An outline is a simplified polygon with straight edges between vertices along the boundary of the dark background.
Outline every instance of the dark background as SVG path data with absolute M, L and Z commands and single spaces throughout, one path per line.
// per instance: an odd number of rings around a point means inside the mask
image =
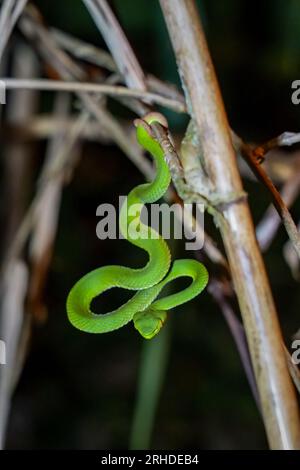
M 49 316 L 43 324 L 34 326 L 27 360 L 13 400 L 6 447 L 22 449 L 58 448 L 62 449 L 127 448 L 135 401 L 138 369 L 143 341 L 131 325 L 108 335 L 91 335 L 80 333 L 67 322 L 65 302 L 68 291 L 76 280 L 91 269 L 105 264 L 142 265 L 146 258 L 125 241 L 101 241 L 96 238 L 96 207 L 103 202 L 116 203 L 119 195 L 127 194 L 133 186 L 143 181 L 143 177 L 116 147 L 90 143 L 83 145 L 81 159 L 72 182 L 64 190 L 57 241 L 45 296 Z M 220 311 L 207 292 L 193 302 L 171 313 L 170 330 L 170 351 L 163 389 L 157 412 L 151 447 L 164 449 L 197 447 L 203 449 L 237 449 L 266 448 L 267 444 L 261 419 L 255 405 L 230 333 Z M 299 108 L 291 103 L 291 81 L 299 79 L 300 51 L 300 3 L 296 0 L 265 0 L 257 2 L 206 0 L 199 3 L 213 60 L 216 68 L 231 126 L 246 140 L 264 141 L 284 131 L 299 131 Z M 113 2 L 115 10 L 143 68 L 162 79 L 179 84 L 174 58 L 158 2 L 154 0 L 119 0 Z M 282 247 L 287 237 L 282 228 L 265 258 L 287 344 L 299 326 L 300 290 L 282 256 Z M 35 2 L 49 24 L 102 47 L 104 43 L 80 0 L 41 0 Z M 245 181 L 255 221 L 259 221 L 269 203 L 269 197 L 256 182 Z M 171 129 L 182 135 L 187 118 L 168 112 Z M 102 306 L 106 310 L 122 302 L 122 294 L 114 290 L 113 294 L 104 296 Z M 179 257 L 184 253 L 181 241 L 173 247 L 174 256 Z M 36 166 L 45 148 L 45 142 L 37 145 Z M 296 220 L 299 209 L 299 202 L 292 210 Z M 212 224 L 207 217 L 207 227 Z

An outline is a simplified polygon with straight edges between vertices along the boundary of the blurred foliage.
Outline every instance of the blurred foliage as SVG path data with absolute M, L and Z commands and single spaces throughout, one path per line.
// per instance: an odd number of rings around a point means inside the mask
M 64 191 L 58 236 L 45 299 L 49 310 L 48 321 L 43 325 L 35 326 L 31 340 L 29 356 L 14 398 L 8 435 L 8 446 L 12 448 L 127 448 L 133 413 L 142 340 L 131 326 L 109 335 L 90 335 L 81 333 L 70 326 L 66 318 L 65 301 L 69 289 L 79 277 L 94 267 L 109 264 L 137 265 L 145 262 L 145 257 L 125 241 L 98 241 L 95 235 L 96 207 L 103 202 L 117 203 L 119 195 L 125 194 L 143 179 L 137 170 L 116 147 L 85 144 L 82 150 L 82 158 L 71 184 Z M 152 440 L 153 448 L 265 448 L 266 442 L 261 420 L 252 398 L 235 346 L 221 313 L 206 292 L 193 302 L 172 312 L 172 330 L 170 358 Z M 232 127 L 247 140 L 263 141 L 286 130 L 299 131 L 299 108 L 291 104 L 291 82 L 299 77 L 300 53 L 300 3 L 296 0 L 265 0 L 254 2 L 203 0 L 200 5 L 209 44 Z M 179 84 L 174 58 L 158 2 L 153 0 L 115 0 L 114 6 L 123 27 L 144 69 L 163 79 Z M 282 230 L 265 258 L 288 344 L 299 325 L 300 291 L 283 260 L 281 250 L 287 235 Z M 102 47 L 103 41 L 80 0 L 35 0 L 48 24 L 62 29 Z M 246 182 L 254 217 L 257 222 L 269 203 L 269 198 L 258 184 Z M 105 310 L 122 302 L 123 294 L 114 290 L 103 299 Z M 168 112 L 171 127 L 179 133 L 183 132 L 186 119 Z M 176 257 L 183 253 L 183 245 L 176 246 Z M 295 216 L 299 213 L 299 204 L 293 209 Z M 38 150 L 44 153 L 44 143 Z

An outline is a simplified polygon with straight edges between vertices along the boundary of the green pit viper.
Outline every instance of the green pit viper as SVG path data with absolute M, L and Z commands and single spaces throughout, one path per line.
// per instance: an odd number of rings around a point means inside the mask
M 206 287 L 208 280 L 208 274 L 206 268 L 196 260 L 188 259 L 175 260 L 171 267 L 171 258 L 170 251 L 166 242 L 154 229 L 143 224 L 140 219 L 141 211 L 145 203 L 153 203 L 157 201 L 164 195 L 168 188 L 171 180 L 169 169 L 164 157 L 164 153 L 159 143 L 155 138 L 151 130 L 151 124 L 156 122 L 167 128 L 167 123 L 164 117 L 158 113 L 150 113 L 142 119 L 135 119 L 137 140 L 142 147 L 151 154 L 154 159 L 156 167 L 156 175 L 154 180 L 149 183 L 142 184 L 132 189 L 127 198 L 127 210 L 122 206 L 119 217 L 120 230 L 125 238 L 134 245 L 148 252 L 149 260 L 145 267 L 136 269 L 115 265 L 101 267 L 90 272 L 81 278 L 72 288 L 67 299 L 67 309 L 68 317 L 73 326 L 80 330 L 90 333 L 105 333 L 118 329 L 133 320 L 134 326 L 144 338 L 151 339 L 160 331 L 167 317 L 167 311 L 194 298 Z M 93 299 L 113 287 L 133 290 L 137 291 L 130 300 L 115 310 L 101 315 L 97 315 L 91 311 L 90 306 Z M 157 298 L 164 287 L 170 282 L 181 277 L 189 277 L 193 280 L 190 285 L 181 291 L 162 298 Z M 132 221 L 136 219 L 138 213 L 138 236 L 131 236 L 129 228 Z M 130 215 L 130 207 L 137 208 L 134 216 Z

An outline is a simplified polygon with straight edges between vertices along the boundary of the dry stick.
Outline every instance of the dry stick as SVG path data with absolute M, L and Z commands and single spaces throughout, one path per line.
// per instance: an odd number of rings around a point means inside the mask
M 292 217 L 280 194 L 262 166 L 261 166 L 253 152 L 253 149 L 248 145 L 244 143 L 235 135 L 234 139 L 239 148 L 239 150 L 258 180 L 261 181 L 270 193 L 272 197 L 274 205 L 283 223 L 289 237 L 300 259 L 300 234 Z
M 44 178 L 42 185 L 40 181 L 39 199 L 33 224 L 29 250 L 31 269 L 28 293 L 28 308 L 31 314 L 37 321 L 42 322 L 45 320 L 47 313 L 42 299 L 44 287 L 52 257 L 53 247 L 56 236 L 61 199 L 61 194 L 63 189 L 65 177 L 65 169 L 59 160 L 60 167 L 60 171 L 56 173 L 56 177 Z M 68 155 L 65 151 L 65 145 L 66 137 L 61 129 L 48 143 L 47 150 L 42 172 L 47 174 L 49 168 L 53 167 L 53 160 L 56 164 L 58 154 L 63 154 Z M 70 103 L 69 96 L 67 95 L 58 94 L 55 101 L 54 116 L 60 117 L 68 115 Z
M 35 9 L 31 9 L 21 22 L 20 26 L 26 35 L 32 39 L 39 39 L 38 47 L 42 54 L 45 58 L 59 74 L 65 80 L 85 78 L 84 71 L 79 67 L 62 51 L 58 47 L 48 30 L 37 21 L 38 16 Z M 149 162 L 141 157 L 142 151 L 135 143 L 130 140 L 120 124 L 113 118 L 111 114 L 98 104 L 93 96 L 87 93 L 79 92 L 77 94 L 84 105 L 96 119 L 101 128 L 105 128 L 107 133 L 113 135 L 114 139 L 123 151 L 136 165 L 139 169 L 150 177 L 152 174 L 152 167 Z
M 120 86 L 116 86 L 94 83 L 74 82 L 39 79 L 24 80 L 19 79 L 4 78 L 0 80 L 5 83 L 6 89 L 31 89 L 35 90 L 52 91 L 79 92 L 87 92 L 107 95 L 113 97 L 122 97 L 137 98 L 150 103 L 155 103 L 166 107 L 178 112 L 187 112 L 184 103 L 167 98 L 154 93 L 136 89 L 129 89 L 126 87 Z
M 105 0 L 83 0 L 83 2 L 86 6 L 94 20 L 110 50 L 121 74 L 124 78 L 129 88 L 134 88 L 146 91 L 146 84 L 144 74 L 132 51 L 132 50 L 124 33 L 120 27 L 107 1 Z
M 277 147 L 286 146 L 290 146 L 300 142 L 300 133 L 285 132 L 265 143 L 260 145 L 253 150 L 253 155 L 257 160 L 260 164 L 265 158 L 266 153 L 272 149 Z
M 69 116 L 66 118 L 59 118 L 55 119 L 52 114 L 46 113 L 41 114 L 37 114 L 28 122 L 24 123 L 24 122 L 17 125 L 5 123 L 4 124 L 1 129 L 1 138 L 5 141 L 13 140 L 16 141 L 29 141 L 42 139 L 42 140 L 50 138 L 60 130 L 62 130 L 66 133 L 68 133 L 78 119 L 75 115 Z M 98 123 L 90 120 L 90 113 L 86 113 L 90 124 L 82 130 L 80 138 L 89 141 L 99 142 L 105 144 L 112 144 L 112 139 L 105 130 L 100 128 Z M 128 134 L 132 128 L 132 122 L 125 120 L 122 124 L 122 126 Z
M 95 65 L 106 69 L 112 72 L 117 72 L 117 67 L 113 59 L 109 53 L 95 46 L 62 31 L 51 27 L 50 31 L 55 40 L 59 45 L 63 49 L 70 53 L 77 58 L 82 60 L 89 61 Z
M 269 247 L 272 241 L 276 234 L 281 222 L 281 219 L 272 204 L 267 210 L 263 218 L 256 227 L 256 234 L 258 241 L 260 247 L 262 251 L 266 251 Z M 285 183 L 281 191 L 281 197 L 285 204 L 288 209 L 296 199 L 299 193 L 300 189 L 300 172 L 298 171 L 289 178 Z
M 292 152 L 288 152 L 281 149 L 274 149 L 270 152 L 270 156 L 266 160 L 266 164 L 264 165 L 268 173 L 272 179 L 278 183 L 284 183 L 294 172 L 299 171 L 300 165 L 300 150 L 295 150 Z
M 5 367 L 0 367 L 0 448 L 4 445 L 5 434 L 13 390 L 20 373 L 24 360 L 25 352 L 24 343 L 26 344 L 30 329 L 30 325 L 24 311 L 25 298 L 27 290 L 28 274 L 28 268 L 23 260 L 17 256 L 13 256 L 9 263 L 2 266 L 1 279 L 1 302 L 0 323 L 1 337 L 7 344 L 7 363 Z M 28 182 L 30 178 L 29 168 L 30 148 L 24 146 L 21 142 L 10 141 L 5 149 L 3 154 L 5 166 L 4 197 L 10 210 L 2 237 L 3 244 L 5 253 L 23 215 Z M 19 123 L 29 119 L 36 109 L 37 101 L 36 91 L 26 92 L 19 90 L 12 95 L 7 107 L 7 118 L 14 123 Z M 36 74 L 38 66 L 30 48 L 21 44 L 14 50 L 13 59 L 13 73 L 19 76 L 31 76 Z
M 300 261 L 298 256 L 291 241 L 290 240 L 285 243 L 285 244 L 283 248 L 283 254 L 284 258 L 290 269 L 292 274 L 296 281 L 300 282 Z M 300 221 L 298 224 L 298 230 L 300 230 Z
M 26 5 L 28 0 L 4 0 L 2 4 L 0 15 L 0 62 L 4 51 L 10 36 L 14 28 L 14 27 Z
M 32 149 L 28 146 L 24 146 L 21 140 L 10 139 L 4 149 L 3 154 L 5 166 L 4 185 L 4 198 L 5 206 L 10 208 L 2 236 L 3 250 L 5 252 L 11 241 L 12 236 L 14 236 L 16 229 L 25 210 L 27 194 L 29 188 L 27 187 L 30 180 L 30 158 L 32 154 Z M 38 106 L 38 93 L 34 90 L 29 91 L 17 90 L 12 95 L 7 107 L 7 122 L 12 125 L 19 125 L 26 121 L 30 121 L 31 117 L 35 112 Z M 37 61 L 31 50 L 27 45 L 19 44 L 15 49 L 13 55 L 13 72 L 18 76 L 32 76 L 38 68 Z
M 57 178 L 60 182 L 62 172 L 71 173 L 77 160 L 76 155 L 74 152 L 74 147 L 81 134 L 89 122 L 89 113 L 82 112 L 73 124 L 73 125 L 65 135 L 65 138 L 62 146 L 57 152 L 55 158 L 51 159 L 51 165 L 44 166 L 39 177 L 39 188 L 24 217 L 17 230 L 7 254 L 6 263 L 12 258 L 19 256 L 25 244 L 36 221 L 41 202 L 44 198 L 44 193 L 50 183 L 54 183 Z
M 234 340 L 240 356 L 248 381 L 258 409 L 260 409 L 260 405 L 258 393 L 253 370 L 246 337 L 244 327 L 238 319 L 227 299 L 224 284 L 219 281 L 212 279 L 209 284 L 208 289 L 211 295 L 215 300 L 219 306 L 228 325 Z M 231 290 L 229 286 L 229 295 L 232 295 Z
M 0 64 L 3 68 L 3 59 L 6 43 L 9 36 L 9 27 L 11 16 L 11 11 L 14 5 L 14 0 L 4 0 L 2 3 L 0 13 Z M 5 62 L 7 62 L 6 56 L 5 58 L 4 56 Z
M 81 0 L 83 1 L 106 43 L 113 57 L 117 67 L 127 86 L 138 90 L 145 91 L 147 87 L 144 73 L 137 60 L 128 41 L 111 8 L 106 0 Z M 140 115 L 146 114 L 148 111 L 148 106 L 143 104 L 136 100 L 130 100 L 131 108 Z
M 282 350 L 282 337 L 273 299 L 262 258 L 257 245 L 253 224 L 247 202 L 242 200 L 224 207 L 223 214 L 226 221 L 220 228 L 228 257 L 234 283 L 242 314 L 257 382 L 265 425 L 270 447 L 276 449 L 294 449 L 300 447 L 300 427 L 297 401 Z M 225 196 L 234 192 L 241 193 L 242 186 L 236 163 L 227 120 L 222 99 L 195 3 L 193 0 L 160 0 L 164 15 L 172 42 L 191 115 L 197 127 L 203 148 L 204 160 L 208 174 L 220 194 Z
M 0 320 L 1 336 L 6 345 L 6 364 L 0 366 L 0 449 L 4 449 L 5 435 L 11 404 L 11 398 L 13 391 L 15 380 L 17 359 L 18 355 L 19 342 L 24 332 L 24 305 L 26 296 L 28 281 L 28 269 L 24 261 L 19 260 L 14 260 L 7 266 L 1 281 L 1 316 Z
M 116 72 L 118 69 L 111 55 L 106 51 L 62 31 L 52 28 L 50 30 L 58 45 L 75 57 L 86 61 L 112 72 Z M 165 82 L 150 74 L 147 74 L 145 78 L 148 90 L 180 103 L 185 107 L 185 101 L 183 96 L 174 84 Z M 128 75 L 132 74 L 130 68 L 128 68 Z M 125 81 L 123 77 L 119 76 L 120 81 Z

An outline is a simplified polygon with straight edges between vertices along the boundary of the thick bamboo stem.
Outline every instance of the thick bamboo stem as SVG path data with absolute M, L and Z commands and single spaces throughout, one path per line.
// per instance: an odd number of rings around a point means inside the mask
M 247 201 L 238 199 L 236 203 L 224 205 L 223 214 L 226 222 L 220 226 L 247 335 L 262 407 L 263 416 L 270 447 L 274 449 L 300 449 L 300 428 L 298 408 L 294 390 L 288 372 L 282 347 L 282 337 L 275 307 L 264 265 L 257 243 L 253 224 Z M 160 0 L 174 50 L 191 115 L 195 122 L 201 141 L 206 169 L 218 193 L 226 200 L 226 196 L 241 192 L 242 184 L 237 167 L 225 110 L 196 6 L 194 0 Z

